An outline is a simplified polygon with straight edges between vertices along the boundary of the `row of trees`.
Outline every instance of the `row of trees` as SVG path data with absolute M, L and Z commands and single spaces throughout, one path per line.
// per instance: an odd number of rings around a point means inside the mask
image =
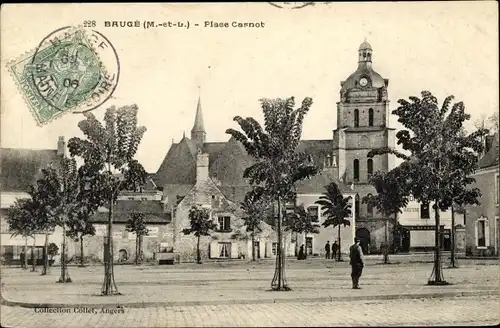
M 481 128 L 468 135 L 464 129 L 464 122 L 470 119 L 461 101 L 450 106 L 454 96 L 447 97 L 441 107 L 430 92 L 422 91 L 422 98 L 410 97 L 410 101 L 399 99 L 399 107 L 391 113 L 398 116 L 398 120 L 405 128 L 397 133 L 398 144 L 402 146 L 404 153 L 388 148 L 371 150 L 367 157 L 391 154 L 405 160 L 400 166 L 389 172 L 378 172 L 372 177 L 372 182 L 377 192 L 376 196 L 366 197 L 362 200 L 373 205 L 388 218 L 393 217 L 395 227 L 398 213 L 406 206 L 410 194 L 419 202 L 427 204 L 433 203 L 435 218 L 435 260 L 429 284 L 446 284 L 442 274 L 440 252 L 440 211 L 451 209 L 453 219 L 455 206 L 463 206 L 469 204 L 477 204 L 481 193 L 477 188 L 469 188 L 474 181 L 471 176 L 477 168 L 479 156 L 483 150 L 483 137 L 489 132 L 485 129 Z M 244 177 L 254 186 L 247 196 L 251 199 L 263 199 L 277 203 L 279 208 L 277 222 L 278 244 L 275 274 L 271 284 L 274 290 L 288 290 L 284 272 L 282 208 L 283 204 L 296 201 L 295 184 L 320 172 L 309 155 L 297 151 L 301 135 L 303 121 L 312 104 L 312 99 L 306 98 L 298 109 L 294 109 L 295 102 L 293 97 L 287 99 L 261 100 L 264 117 L 264 128 L 253 118 L 234 117 L 242 131 L 228 129 L 226 132 L 242 143 L 248 153 L 255 159 L 255 163 L 244 171 Z M 350 225 L 348 218 L 351 213 L 349 197 L 344 197 L 336 184 L 333 182 L 326 187 L 326 191 L 317 203 L 327 218 L 322 226 L 338 226 L 340 235 L 340 226 Z M 387 235 L 384 259 L 388 263 L 388 248 Z M 303 221 L 299 219 L 297 225 L 303 225 Z M 299 217 L 300 210 L 294 214 Z
M 136 190 L 145 183 L 147 175 L 142 165 L 134 158 L 139 144 L 146 130 L 143 126 L 137 126 L 137 105 L 118 108 L 112 107 L 107 109 L 102 125 L 91 112 L 84 113 L 85 117 L 78 125 L 85 138 L 74 137 L 69 140 L 68 145 L 70 157 L 64 158 L 56 165 L 42 169 L 42 176 L 29 191 L 30 199 L 18 200 L 9 212 L 8 219 L 9 226 L 17 235 L 32 236 L 36 233 L 45 233 L 48 241 L 48 235 L 57 225 L 63 229 L 63 240 L 61 252 L 61 273 L 60 282 L 70 282 L 66 262 L 66 237 L 79 238 L 83 250 L 83 236 L 88 235 L 96 233 L 89 219 L 100 206 L 106 206 L 109 210 L 105 251 L 104 279 L 101 293 L 107 295 L 118 294 L 113 273 L 113 246 L 112 241 L 113 209 L 119 193 L 123 190 Z M 144 219 L 139 216 L 133 216 L 126 229 L 136 232 L 138 245 L 136 254 L 140 254 L 140 236 L 147 233 L 143 223 Z M 76 160 L 78 156 L 84 164 L 77 168 Z M 46 274 L 47 264 L 43 266 Z

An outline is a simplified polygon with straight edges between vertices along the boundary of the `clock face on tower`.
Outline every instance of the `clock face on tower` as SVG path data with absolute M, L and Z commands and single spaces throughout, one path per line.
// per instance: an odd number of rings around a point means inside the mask
M 363 77 L 364 78 L 361 78 L 359 82 L 362 87 L 365 87 L 368 83 L 368 82 L 367 78 Z

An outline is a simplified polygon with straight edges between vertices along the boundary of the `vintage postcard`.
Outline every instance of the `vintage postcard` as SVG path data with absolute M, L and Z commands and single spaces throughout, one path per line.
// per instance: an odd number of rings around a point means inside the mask
M 406 2 L 327 2 L 6 4 L 1 6 L 0 185 L 1 326 L 11 327 L 146 327 L 492 325 L 500 323 L 499 249 L 500 245 L 498 118 L 499 110 L 498 4 L 492 1 Z

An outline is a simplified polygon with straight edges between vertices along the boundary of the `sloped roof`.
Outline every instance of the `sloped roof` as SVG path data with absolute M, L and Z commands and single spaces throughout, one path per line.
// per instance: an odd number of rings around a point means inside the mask
M 492 137 L 491 144 L 490 148 L 482 158 L 480 159 L 478 164 L 479 168 L 487 168 L 493 166 L 497 166 L 498 168 L 499 162 L 499 134 L 497 133 L 493 136 Z
M 184 137 L 180 142 L 171 146 L 160 167 L 155 175 L 153 180 L 158 187 L 162 187 L 168 184 L 194 184 L 196 180 L 196 161 L 195 156 L 196 152 L 196 148 L 188 138 Z
M 41 169 L 51 163 L 57 165 L 61 157 L 57 155 L 57 150 L 53 149 L 28 149 L 0 148 L 0 191 L 27 191 L 30 185 L 34 184 L 41 174 Z
M 326 168 L 319 174 L 310 178 L 310 179 L 303 180 L 297 183 L 297 194 L 309 194 L 313 193 L 317 194 L 321 194 L 325 191 L 325 187 L 332 182 L 336 182 L 340 189 L 343 194 L 352 193 L 356 192 L 353 190 L 346 184 L 338 180 L 336 173 L 332 168 Z
M 165 185 L 163 190 L 163 194 L 164 196 L 167 200 L 167 208 L 171 208 L 171 206 L 176 204 L 177 198 L 177 196 L 182 197 L 183 197 L 190 191 L 193 186 L 194 185 L 188 184 L 174 184 L 170 185 Z
M 113 209 L 113 222 L 124 223 L 128 221 L 132 213 L 144 213 L 146 223 L 167 223 L 171 222 L 171 216 L 170 212 L 164 212 L 163 205 L 160 201 L 146 200 L 142 201 L 136 200 L 118 200 Z M 95 223 L 100 222 L 107 222 L 109 210 L 107 207 L 103 207 L 97 214 L 92 217 L 91 221 Z

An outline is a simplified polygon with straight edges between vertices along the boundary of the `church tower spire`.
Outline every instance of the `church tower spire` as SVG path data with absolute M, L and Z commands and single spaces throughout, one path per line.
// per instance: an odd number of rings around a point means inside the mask
M 358 61 L 359 67 L 365 66 L 366 67 L 371 68 L 372 60 L 372 54 L 373 50 L 370 44 L 365 39 L 363 43 L 360 46 L 358 50 Z
M 202 148 L 206 138 L 206 133 L 205 131 L 203 118 L 201 104 L 201 99 L 199 95 L 194 125 L 191 131 L 191 140 L 193 140 L 196 144 L 198 149 Z

